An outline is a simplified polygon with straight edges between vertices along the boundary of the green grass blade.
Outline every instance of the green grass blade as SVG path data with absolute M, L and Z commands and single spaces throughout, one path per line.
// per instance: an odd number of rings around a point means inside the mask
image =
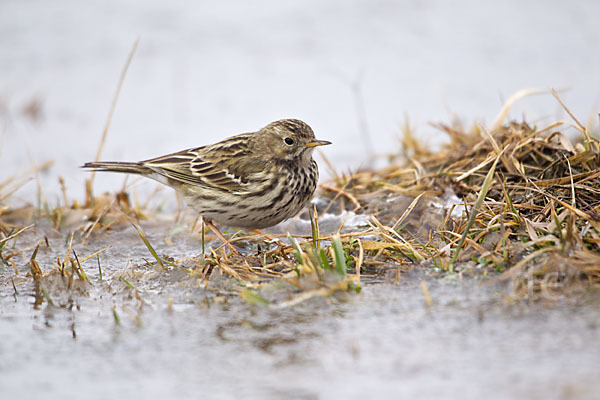
M 318 238 L 319 238 L 319 229 L 317 215 L 316 210 L 314 207 L 309 213 L 311 228 L 312 244 L 313 248 L 317 248 L 320 246 Z
M 132 223 L 133 226 L 136 230 L 146 246 L 152 255 L 156 260 L 163 268 L 165 267 L 163 262 L 147 239 L 146 238 L 144 234 L 139 227 Z
M 319 250 L 319 253 L 320 263 L 323 268 L 327 270 L 330 270 L 331 268 L 326 252 L 321 248 L 317 250 Z
M 322 273 L 319 269 L 324 269 L 322 265 L 320 263 L 320 258 L 316 249 L 307 245 L 306 244 L 307 254 L 310 261 L 309 266 L 309 267 L 313 267 L 313 269 L 317 275 L 319 280 L 322 280 Z
M 240 296 L 244 300 L 250 304 L 264 307 L 268 307 L 271 303 L 257 293 L 249 289 L 244 289 L 240 292 Z
M 134 286 L 129 282 L 128 281 L 126 278 L 122 277 L 118 278 L 125 283 L 128 287 L 134 290 L 136 290 Z
M 113 306 L 112 311 L 114 320 L 116 325 L 120 325 L 120 318 L 117 311 L 116 306 Z
M 346 260 L 341 241 L 339 234 L 333 236 L 332 241 L 332 247 L 334 251 L 335 260 L 336 268 L 337 273 L 345 277 L 346 275 Z
M 289 233 L 288 234 L 288 239 L 295 250 L 294 255 L 299 263 L 302 264 L 304 263 L 302 256 L 302 251 L 297 243 L 294 238 L 293 239 Z

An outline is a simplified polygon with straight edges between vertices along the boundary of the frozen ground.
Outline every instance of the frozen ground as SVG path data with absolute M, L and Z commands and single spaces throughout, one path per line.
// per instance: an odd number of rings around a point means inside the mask
M 600 350 L 597 344 L 599 311 L 597 307 L 525 305 L 507 306 L 497 300 L 502 294 L 478 281 L 428 281 L 434 304 L 430 309 L 425 303 L 417 276 L 408 275 L 398 286 L 385 284 L 366 286 L 362 294 L 345 303 L 335 304 L 319 299 L 285 310 L 270 310 L 251 307 L 234 297 L 223 304 L 203 303 L 206 292 L 200 289 L 165 288 L 161 294 L 141 293 L 145 304 L 140 310 L 133 303 L 122 308 L 119 294 L 79 299 L 79 307 L 68 310 L 51 307 L 35 310 L 24 294 L 15 299 L 10 295 L 0 297 L 0 353 L 0 392 L 4 398 L 23 398 L 42 393 L 47 398 L 75 399 L 138 398 L 156 399 L 170 397 L 185 398 L 338 399 L 454 398 L 461 399 L 593 399 L 600 389 L 598 381 Z M 117 301 L 121 324 L 115 324 L 111 309 Z M 176 289 L 178 298 L 170 309 L 168 298 Z
M 103 281 L 94 258 L 82 264 L 92 285 L 74 285 L 70 292 L 57 272 L 43 282 L 54 305 L 35 305 L 34 288 L 27 261 L 42 236 L 48 237 L 48 247 L 43 240 L 36 258 L 44 271 L 50 271 L 52 261 L 65 256 L 66 238 L 43 223 L 19 237 L 19 248 L 24 255 L 15 257 L 20 274 L 16 275 L 11 267 L 0 267 L 0 394 L 2 398 L 39 397 L 69 399 L 143 398 L 147 399 L 176 398 L 324 399 L 405 398 L 508 399 L 594 399 L 600 387 L 596 378 L 600 373 L 598 337 L 600 312 L 598 293 L 538 302 L 516 301 L 508 287 L 494 279 L 463 278 L 458 274 L 436 279 L 420 267 L 401 276 L 398 283 L 394 272 L 375 278 L 363 277 L 363 292 L 335 299 L 316 298 L 285 309 L 268 309 L 247 304 L 236 294 L 242 286 L 216 268 L 207 285 L 185 269 L 195 265 L 189 260 L 178 261 L 179 268 L 167 271 L 145 264 L 151 256 L 133 228 L 127 226 L 93 234 L 85 245 L 77 232 L 73 248 L 81 258 L 108 245 L 110 249 L 100 255 Z M 155 219 L 141 224 L 146 235 L 158 252 L 178 259 L 198 255 L 201 247 L 199 234 L 190 235 L 190 225 L 174 225 L 168 220 Z M 421 284 L 426 281 L 433 305 L 428 306 Z M 120 279 L 124 276 L 135 290 Z

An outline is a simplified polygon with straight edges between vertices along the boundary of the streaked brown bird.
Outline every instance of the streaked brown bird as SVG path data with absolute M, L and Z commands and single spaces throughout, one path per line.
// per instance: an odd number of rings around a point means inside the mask
M 139 162 L 88 162 L 82 167 L 102 171 L 109 171 L 143 175 L 172 187 L 180 193 L 188 205 L 195 209 L 222 240 L 226 240 L 214 226 L 212 221 L 229 226 L 251 229 L 267 228 L 292 217 L 301 211 L 311 199 L 318 182 L 318 167 L 311 154 L 316 146 L 332 144 L 328 141 L 317 140 L 311 127 L 298 119 L 283 119 L 269 124 L 256 132 L 237 135 L 214 144 L 187 150 Z

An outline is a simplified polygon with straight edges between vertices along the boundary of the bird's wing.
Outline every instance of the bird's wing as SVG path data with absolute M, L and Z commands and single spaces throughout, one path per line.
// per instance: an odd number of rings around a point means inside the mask
M 243 140 L 247 135 L 239 135 L 213 145 L 190 149 L 156 158 L 142 162 L 143 165 L 166 177 L 182 183 L 210 187 L 230 191 L 245 192 L 248 187 L 248 175 L 258 171 L 258 166 L 256 162 L 252 162 L 251 152 L 248 140 Z

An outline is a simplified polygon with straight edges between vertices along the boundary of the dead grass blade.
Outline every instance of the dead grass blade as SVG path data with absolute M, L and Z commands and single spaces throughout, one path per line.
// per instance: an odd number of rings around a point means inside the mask
M 503 149 L 497 156 L 495 160 L 487 174 L 478 197 L 470 213 L 470 215 L 463 233 L 458 243 L 449 265 L 449 271 L 453 273 L 454 264 L 466 239 L 480 209 L 490 188 L 498 161 L 499 161 L 505 149 Z
M 112 119 L 120 93 L 122 87 L 128 70 L 140 40 L 139 36 L 134 42 L 122 70 L 112 102 L 109 111 L 98 148 L 95 157 L 96 162 L 100 160 L 101 155 L 112 120 Z M 90 177 L 86 183 L 86 191 L 87 197 L 86 204 L 90 204 L 93 198 L 93 183 L 96 171 L 92 171 Z
M 0 240 L 0 245 L 1 245 L 18 236 L 22 233 L 30 229 L 36 225 L 34 224 L 32 224 L 20 229 L 16 232 L 5 238 L 1 239 Z

